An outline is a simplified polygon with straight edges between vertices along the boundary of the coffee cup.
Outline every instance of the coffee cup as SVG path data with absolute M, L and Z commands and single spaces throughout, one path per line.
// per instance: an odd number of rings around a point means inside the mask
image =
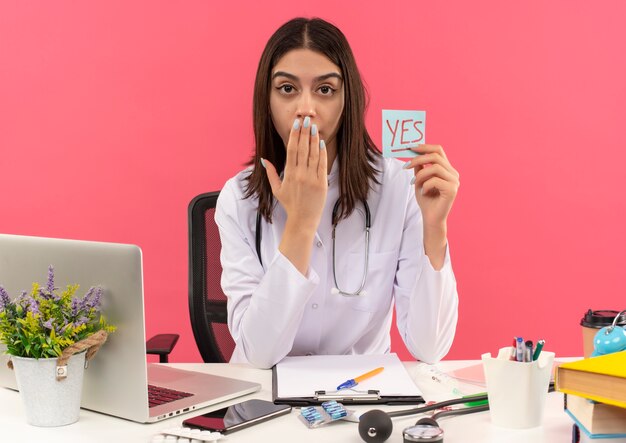
M 590 308 L 580 321 L 582 327 L 583 341 L 583 354 L 584 358 L 589 358 L 594 350 L 594 339 L 596 334 L 601 328 L 611 326 L 615 318 L 619 313 L 619 311 L 609 310 L 599 310 L 593 311 Z M 626 314 L 622 314 L 618 320 L 617 325 L 622 326 L 626 326 Z

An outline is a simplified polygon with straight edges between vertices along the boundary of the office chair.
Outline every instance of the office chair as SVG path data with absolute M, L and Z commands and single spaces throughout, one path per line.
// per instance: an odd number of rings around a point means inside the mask
M 214 220 L 215 206 L 220 192 L 211 192 L 198 195 L 190 203 L 188 209 L 189 263 L 189 291 L 188 295 L 190 318 L 195 340 L 204 362 L 226 362 L 230 360 L 235 345 L 227 326 L 227 318 L 226 297 L 222 291 L 220 282 L 222 270 L 220 260 L 221 243 L 217 226 Z M 168 363 L 168 357 L 179 338 L 179 334 L 158 334 L 147 341 L 147 353 L 159 355 L 159 363 Z
M 146 343 L 146 353 L 149 354 L 159 355 L 159 363 L 168 363 L 169 359 L 169 355 L 173 349 L 177 342 L 179 338 L 179 334 L 158 334 L 150 338 Z
M 221 245 L 218 228 L 214 220 L 215 207 L 220 191 L 197 195 L 190 203 L 188 209 L 189 231 L 189 307 L 191 324 L 197 346 L 205 362 L 228 362 L 234 350 L 235 344 L 230 334 L 227 324 L 227 299 L 221 288 L 221 277 L 222 271 L 220 259 Z

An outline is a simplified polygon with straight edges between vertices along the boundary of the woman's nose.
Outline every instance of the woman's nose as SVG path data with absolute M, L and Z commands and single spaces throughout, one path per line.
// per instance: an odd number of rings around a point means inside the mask
M 297 111 L 297 118 L 303 118 L 307 116 L 313 118 L 316 114 L 315 107 L 313 98 L 312 98 L 311 94 L 307 93 L 303 93 L 300 97 L 298 102 Z

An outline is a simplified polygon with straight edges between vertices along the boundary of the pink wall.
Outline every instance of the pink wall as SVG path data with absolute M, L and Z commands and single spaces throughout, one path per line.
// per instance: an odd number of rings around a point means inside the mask
M 585 309 L 626 309 L 624 266 L 626 262 L 626 197 L 624 106 L 626 99 L 626 5 L 623 1 L 435 2 L 341 2 L 322 0 L 309 4 L 276 0 L 271 8 L 264 3 L 192 1 L 22 2 L 13 0 L 0 2 L 0 232 L 9 233 L 135 243 L 144 250 L 148 334 L 176 331 L 182 334 L 173 361 L 199 361 L 187 317 L 187 203 L 198 193 L 217 189 L 242 167 L 251 152 L 251 96 L 254 73 L 263 44 L 276 27 L 294 15 L 321 16 L 340 26 L 350 41 L 372 96 L 367 122 L 376 141 L 381 140 L 380 109 L 424 109 L 428 112 L 427 139 L 443 145 L 463 180 L 450 222 L 450 242 L 460 295 L 460 323 L 449 358 L 475 358 L 510 342 L 512 335 L 547 339 L 547 348 L 561 355 L 581 355 L 579 320 Z M 394 348 L 404 358 L 410 357 L 394 332 Z

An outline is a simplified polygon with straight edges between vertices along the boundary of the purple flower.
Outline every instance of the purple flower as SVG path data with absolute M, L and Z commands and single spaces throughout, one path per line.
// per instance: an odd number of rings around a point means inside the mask
M 23 301 L 29 299 L 28 292 L 24 290 L 22 290 L 22 292 L 19 297 L 17 297 L 15 301 L 16 305 L 18 303 L 23 306 Z
M 49 320 L 43 323 L 43 326 L 48 329 L 52 330 L 53 329 L 52 320 L 53 319 L 49 319 Z
M 11 301 L 7 292 L 4 287 L 0 285 L 0 310 L 4 310 L 6 306 L 10 304 L 12 302 Z
M 75 324 L 75 326 L 79 326 L 83 324 L 88 323 L 89 319 L 88 317 L 82 316 Z
M 22 308 L 27 309 L 30 303 L 30 299 L 33 298 L 25 291 L 24 290 L 21 294 L 14 302 L 17 306 L 18 303 Z
M 100 301 L 101 297 L 103 291 L 101 287 L 91 287 L 82 300 L 82 304 L 81 309 L 87 311 L 92 309 L 99 310 Z
M 96 287 L 95 295 L 93 301 L 93 308 L 97 311 L 101 310 L 100 309 L 101 298 L 103 293 L 103 291 L 102 287 L 98 286 L 99 287 Z
M 40 297 L 45 300 L 48 300 L 53 298 L 53 294 L 52 294 L 46 291 L 48 290 L 40 287 L 38 291 Z
M 81 304 L 79 300 L 75 298 L 73 298 L 71 302 L 71 314 L 72 318 L 76 317 L 81 307 Z
M 40 287 L 37 292 L 37 296 L 44 300 L 48 300 L 49 298 L 48 294 L 44 289 Z
M 95 287 L 91 287 L 85 295 L 84 295 L 80 305 L 80 309 L 83 310 L 88 309 L 88 305 L 92 296 L 93 292 L 95 291 Z
M 39 309 L 39 304 L 38 300 L 34 299 L 35 298 L 31 298 L 27 301 L 29 301 L 29 305 L 28 309 L 32 312 L 33 315 L 41 314 L 40 310 Z
M 47 290 L 49 294 L 53 294 L 55 289 L 58 289 L 54 287 L 54 267 L 51 265 L 49 265 L 48 272 Z

